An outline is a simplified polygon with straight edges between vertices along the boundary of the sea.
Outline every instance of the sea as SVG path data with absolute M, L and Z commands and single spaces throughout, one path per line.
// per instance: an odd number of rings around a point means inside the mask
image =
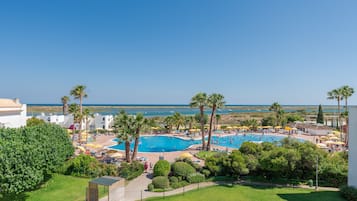
M 134 115 L 138 113 L 141 113 L 148 117 L 159 116 L 169 116 L 177 112 L 181 113 L 183 115 L 194 115 L 200 112 L 198 108 L 190 108 L 189 105 L 180 105 L 148 104 L 83 104 L 84 107 L 90 108 L 93 113 L 98 113 L 104 115 L 114 115 L 118 114 L 121 110 L 125 110 L 128 113 Z M 261 113 L 270 112 L 269 109 L 270 105 L 226 105 L 225 107 L 217 109 L 217 114 L 242 113 Z M 318 111 L 318 105 L 281 105 L 285 112 L 298 112 L 304 111 L 308 113 L 314 113 Z M 42 113 L 46 113 L 46 111 L 41 111 L 41 108 L 46 107 L 47 109 L 52 107 L 57 108 L 63 106 L 60 104 L 28 104 L 28 115 L 31 116 L 38 115 Z M 324 113 L 337 113 L 337 106 L 327 105 L 322 106 Z M 205 109 L 205 113 L 208 114 L 212 111 L 207 106 Z M 61 114 L 61 111 L 57 111 L 55 112 L 49 112 L 52 114 Z M 341 111 L 343 108 L 341 106 Z

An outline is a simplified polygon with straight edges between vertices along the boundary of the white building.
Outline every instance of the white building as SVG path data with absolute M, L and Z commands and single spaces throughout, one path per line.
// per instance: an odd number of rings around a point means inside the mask
M 43 113 L 40 115 L 36 116 L 36 118 L 44 120 L 46 122 L 59 125 L 63 126 L 64 125 L 64 121 L 65 121 L 64 115 L 46 115 Z
M 357 187 L 357 145 L 357 107 L 350 107 L 349 112 L 349 139 L 348 143 L 349 147 L 348 153 L 349 157 L 348 159 L 349 163 L 348 165 L 349 169 L 348 174 L 348 185 L 351 186 Z
M 15 99 L 0 99 L 0 127 L 2 127 L 17 128 L 22 126 L 26 126 L 26 119 L 27 109 L 26 104 L 21 104 L 18 98 Z
M 94 117 L 94 128 L 97 129 L 103 129 L 107 130 L 112 128 L 110 127 L 112 127 L 114 123 L 114 119 L 113 115 L 105 115 L 95 114 Z

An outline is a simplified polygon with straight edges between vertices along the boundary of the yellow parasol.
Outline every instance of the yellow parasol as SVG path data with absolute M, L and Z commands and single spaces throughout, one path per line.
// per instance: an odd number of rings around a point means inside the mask
M 323 143 L 319 143 L 315 145 L 317 145 L 317 147 L 322 148 L 326 148 L 327 146 L 327 145 Z
M 84 152 L 87 150 L 85 148 L 81 146 L 77 146 L 78 149 Z
M 339 142 L 335 142 L 331 144 L 340 145 L 345 145 L 345 143 L 343 142 L 337 141 Z
M 328 134 L 327 133 L 327 137 L 332 137 L 336 136 L 332 133 Z
M 185 152 L 181 154 L 180 157 L 181 158 L 192 158 L 193 156 L 193 155 L 187 152 Z
M 288 131 L 292 130 L 292 128 L 287 126 L 284 128 L 287 132 Z
M 273 128 L 277 129 L 281 129 L 283 127 L 281 126 L 276 126 Z
M 339 140 L 339 138 L 334 136 L 335 137 L 331 137 L 328 139 L 333 140 Z

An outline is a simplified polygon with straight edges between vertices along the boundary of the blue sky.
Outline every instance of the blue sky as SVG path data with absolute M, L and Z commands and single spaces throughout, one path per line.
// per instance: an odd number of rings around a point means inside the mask
M 201 91 L 209 93 L 216 92 L 223 94 L 228 104 L 270 104 L 276 101 L 282 104 L 336 104 L 326 98 L 326 93 L 330 90 L 347 84 L 357 89 L 357 1 L 307 0 L 293 1 L 279 0 L 225 1 L 191 0 L 173 0 L 93 1 L 34 1 L 0 1 L 0 67 L 1 71 L 0 92 L 1 97 L 9 98 L 18 97 L 25 103 L 59 103 L 62 96 L 67 95 L 74 85 L 83 84 L 87 86 L 88 97 L 84 103 L 109 103 L 186 104 L 194 94 Z M 357 104 L 357 94 L 350 98 L 350 104 Z

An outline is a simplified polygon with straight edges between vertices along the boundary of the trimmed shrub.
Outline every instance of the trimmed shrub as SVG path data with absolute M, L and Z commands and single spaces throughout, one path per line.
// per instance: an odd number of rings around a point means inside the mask
M 346 186 L 344 186 L 340 188 L 340 193 L 341 191 L 342 197 L 343 197 L 348 201 L 357 201 L 357 189 L 352 187 Z
M 179 181 L 179 179 L 177 177 L 173 176 L 169 178 L 171 184 L 174 183 L 178 183 Z
M 163 176 L 156 176 L 158 177 L 154 177 L 152 181 L 153 186 L 156 188 L 165 189 L 169 187 L 169 179 L 167 177 Z
M 153 169 L 154 175 L 154 177 L 159 176 L 168 176 L 168 175 L 170 171 L 170 163 L 168 161 L 164 160 L 159 160 L 154 166 L 154 171 Z
M 153 191 L 154 190 L 154 186 L 151 182 L 148 186 L 148 191 Z
M 205 180 L 205 176 L 200 173 L 193 173 L 189 175 L 188 174 L 187 181 L 190 183 L 196 183 L 203 182 Z
M 209 177 L 211 173 L 208 169 L 204 169 L 200 172 L 206 177 Z
M 130 164 L 126 163 L 122 163 L 120 168 L 119 169 L 119 175 L 124 178 L 128 180 L 131 180 L 141 175 L 144 171 L 144 165 L 137 161 L 134 161 Z
M 188 178 L 186 177 L 191 174 L 196 172 L 196 170 L 190 165 L 184 162 L 175 162 L 172 166 L 172 170 L 174 175 L 181 176 L 184 178 Z

